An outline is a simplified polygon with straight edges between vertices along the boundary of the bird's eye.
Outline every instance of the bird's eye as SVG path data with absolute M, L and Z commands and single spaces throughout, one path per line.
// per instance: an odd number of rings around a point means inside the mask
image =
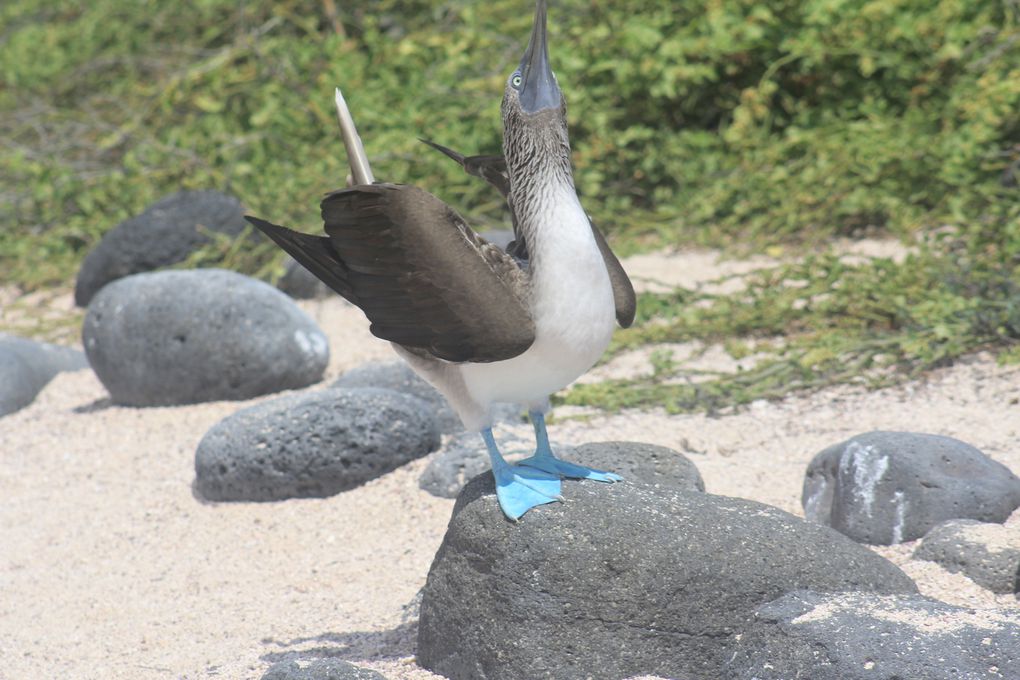
M 523 79 L 519 73 L 514 73 L 511 78 L 511 83 L 514 88 L 519 88 Z

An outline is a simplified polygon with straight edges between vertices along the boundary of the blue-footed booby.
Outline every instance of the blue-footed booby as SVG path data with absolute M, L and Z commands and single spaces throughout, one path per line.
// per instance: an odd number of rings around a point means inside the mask
M 560 500 L 562 477 L 610 482 L 621 481 L 619 475 L 567 462 L 553 455 L 544 420 L 551 394 L 571 383 L 591 367 L 607 348 L 616 323 L 629 327 L 635 312 L 635 294 L 626 273 L 580 204 L 572 177 L 565 102 L 549 63 L 546 32 L 546 1 L 538 0 L 530 40 L 519 67 L 507 79 L 502 104 L 503 156 L 471 157 L 431 144 L 498 188 L 508 200 L 516 239 L 505 251 L 478 236 L 458 213 L 427 191 L 408 185 L 376 183 L 344 99 L 337 89 L 337 111 L 355 185 L 328 194 L 320 204 L 326 237 L 304 234 L 249 216 L 248 220 L 343 297 L 361 308 L 371 322 L 371 333 L 390 342 L 415 371 L 444 395 L 468 429 L 480 432 L 490 455 L 500 509 L 514 521 L 535 506 Z M 491 406 L 502 401 L 527 406 L 538 444 L 533 456 L 512 465 L 502 457 L 492 432 Z

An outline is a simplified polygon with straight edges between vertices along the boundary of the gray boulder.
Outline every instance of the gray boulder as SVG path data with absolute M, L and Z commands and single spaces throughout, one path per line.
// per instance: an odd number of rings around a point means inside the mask
M 359 486 L 437 448 L 440 438 L 434 417 L 420 400 L 386 390 L 357 390 L 327 389 L 284 396 L 239 411 L 210 428 L 199 444 L 195 457 L 196 491 L 205 499 L 217 501 L 269 501 L 300 497 L 326 497 Z
M 314 660 L 303 666 L 294 661 L 284 661 L 276 663 L 266 671 L 260 680 L 385 680 L 384 676 L 373 670 L 362 668 L 338 659 L 327 658 Z
M 937 524 L 949 519 L 966 518 L 989 522 L 1003 522 L 1020 504 L 1020 481 L 1009 469 L 962 441 L 938 435 L 878 431 L 856 436 L 817 454 L 809 465 L 803 487 L 802 502 L 807 519 L 831 526 L 857 541 L 878 545 L 888 545 L 920 538 Z
M 436 414 L 441 430 L 444 434 L 462 432 L 464 429 L 459 417 L 450 407 L 441 393 L 416 374 L 405 361 L 369 362 L 345 372 L 333 383 L 331 387 L 354 388 L 364 387 L 389 389 L 414 396 L 430 404 Z M 520 419 L 520 409 L 511 405 L 501 404 L 494 407 L 494 420 L 499 421 L 512 421 Z
M 73 348 L 35 341 L 0 332 L 0 416 L 15 412 L 31 403 L 46 384 L 59 372 L 87 368 L 88 363 L 83 353 Z
M 316 324 L 284 294 L 265 283 L 225 270 L 157 271 L 123 278 L 104 287 L 89 306 L 83 325 L 83 342 L 90 363 L 115 403 L 134 406 L 155 406 L 244 399 L 278 391 L 305 387 L 320 380 L 329 360 L 328 340 Z
M 276 287 L 294 299 L 311 299 L 327 297 L 334 294 L 332 290 L 303 266 L 291 257 L 287 256 L 285 262 L 285 272 L 276 283 Z
M 937 526 L 926 535 L 914 553 L 913 558 L 935 562 L 952 573 L 961 572 L 979 585 L 996 593 L 1020 593 L 1020 527 L 1005 527 L 999 524 L 981 522 L 963 519 L 947 521 Z
M 664 447 L 634 442 L 602 442 L 585 444 L 575 448 L 553 443 L 554 452 L 564 459 L 591 467 L 620 474 L 628 482 L 692 489 L 704 491 L 704 484 L 699 472 L 692 462 L 680 453 Z M 430 461 L 419 481 L 419 487 L 437 497 L 455 498 L 470 479 L 491 468 L 485 443 L 477 433 L 465 432 L 452 438 Z M 510 460 L 510 453 L 522 452 L 524 456 L 531 455 L 535 447 L 534 439 L 502 436 L 498 439 L 501 449 Z
M 958 607 L 917 595 L 882 596 L 871 593 L 850 593 L 822 594 L 804 591 L 791 593 L 757 609 L 755 625 L 749 626 L 732 660 L 725 667 L 723 676 L 735 680 L 789 680 L 797 677 L 819 680 L 965 680 L 1020 678 L 1020 613 L 1008 610 L 978 610 Z
M 337 388 L 375 388 L 388 389 L 413 396 L 427 403 L 435 413 L 442 433 L 449 433 L 463 429 L 458 417 L 448 405 L 444 397 L 433 387 L 417 375 L 405 362 L 397 360 L 368 362 L 347 371 L 334 381 L 331 386 Z
M 243 217 L 244 210 L 238 199 L 217 191 L 182 191 L 165 197 L 147 208 L 144 212 L 121 223 L 106 233 L 94 249 L 86 255 L 79 271 L 75 288 L 75 301 L 78 306 L 87 306 L 95 294 L 107 283 L 129 275 L 149 271 L 184 261 L 190 255 L 211 240 L 208 234 L 214 232 L 233 237 L 238 236 L 248 226 Z
M 563 482 L 564 502 L 535 507 L 517 524 L 506 519 L 498 508 L 490 474 L 473 479 L 458 499 L 446 535 L 433 563 L 423 593 L 417 651 L 422 666 L 449 678 L 623 678 L 644 674 L 710 680 L 728 678 L 720 670 L 735 650 L 757 607 L 797 588 L 825 591 L 861 590 L 888 593 L 916 593 L 913 582 L 890 562 L 824 526 L 807 523 L 781 510 L 751 501 L 715 496 L 689 490 L 630 483 Z

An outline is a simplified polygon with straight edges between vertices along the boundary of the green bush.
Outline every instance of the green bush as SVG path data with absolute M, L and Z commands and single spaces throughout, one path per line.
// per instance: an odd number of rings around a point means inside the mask
M 818 239 L 876 226 L 902 236 L 927 226 L 980 227 L 981 239 L 1017 248 L 1018 189 L 1002 187 L 1000 177 L 1020 155 L 1020 36 L 1016 4 L 989 0 L 849 0 L 688 2 L 563 0 L 551 7 L 552 58 L 568 99 L 579 190 L 600 221 L 622 233 L 656 233 L 658 242 L 749 243 Z M 337 83 L 347 92 L 379 178 L 423 184 L 486 225 L 504 218 L 497 197 L 415 141 L 422 135 L 478 153 L 500 148 L 498 102 L 506 75 L 520 58 L 532 17 L 527 2 L 381 1 L 340 12 L 338 36 L 322 1 L 295 0 L 267 3 L 203 0 L 172 4 L 101 0 L 40 4 L 31 0 L 11 0 L 0 11 L 0 129 L 7 148 L 1 158 L 0 281 L 34 285 L 66 281 L 83 252 L 116 222 L 179 187 L 218 187 L 237 193 L 252 209 L 302 227 L 315 227 L 317 197 L 342 182 L 347 170 L 332 118 L 331 91 Z

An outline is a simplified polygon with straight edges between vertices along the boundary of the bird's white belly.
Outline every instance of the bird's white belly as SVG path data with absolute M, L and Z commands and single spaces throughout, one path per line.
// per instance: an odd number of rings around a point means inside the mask
M 600 357 L 610 342 L 613 328 L 613 317 L 599 318 L 595 315 L 585 316 L 575 313 L 547 325 L 539 325 L 535 343 L 524 353 L 509 360 L 482 364 L 464 364 L 461 369 L 467 390 L 478 403 L 509 402 L 524 404 L 539 404 L 551 394 L 570 384 L 590 368 Z
M 533 282 L 532 315 L 536 325 L 536 340 L 523 354 L 508 360 L 481 364 L 461 364 L 461 371 L 467 391 L 478 404 L 487 405 L 496 402 L 510 402 L 531 405 L 540 404 L 551 394 L 570 384 L 585 372 L 598 360 L 609 344 L 615 324 L 615 308 L 611 284 L 604 260 L 595 243 L 586 217 L 574 198 L 575 209 L 563 218 L 552 242 L 544 245 L 538 265 L 543 269 Z

